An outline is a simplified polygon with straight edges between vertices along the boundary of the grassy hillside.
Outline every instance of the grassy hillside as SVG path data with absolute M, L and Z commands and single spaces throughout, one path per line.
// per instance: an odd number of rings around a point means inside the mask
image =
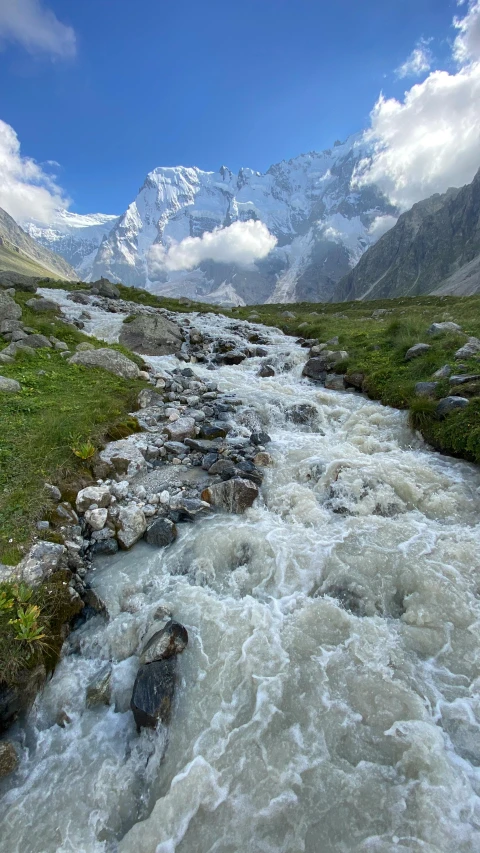
M 22 253 L 4 244 L 0 244 L 0 270 L 11 271 L 29 276 L 57 277 L 58 273 L 50 271 Z

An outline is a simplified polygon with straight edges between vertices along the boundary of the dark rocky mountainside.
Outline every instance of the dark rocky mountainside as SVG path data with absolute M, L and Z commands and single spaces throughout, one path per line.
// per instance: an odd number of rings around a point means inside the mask
M 393 298 L 403 296 L 417 296 L 428 293 L 470 295 L 480 292 L 480 169 L 472 183 L 458 189 L 450 189 L 443 195 L 435 195 L 416 204 L 399 218 L 395 226 L 364 254 L 355 268 L 342 278 L 332 292 L 332 302 L 360 299 Z
M 0 270 L 10 270 L 30 276 L 44 276 L 72 280 L 77 280 L 78 276 L 70 265 L 61 257 L 38 243 L 22 229 L 6 211 L 0 208 Z

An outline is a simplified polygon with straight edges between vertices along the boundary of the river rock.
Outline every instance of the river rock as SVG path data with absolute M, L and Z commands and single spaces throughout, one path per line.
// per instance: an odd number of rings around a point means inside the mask
M 94 677 L 89 683 L 86 690 L 86 703 L 89 708 L 99 705 L 110 705 L 111 697 L 111 687 L 112 665 L 108 662 Z
M 184 626 L 170 618 L 162 629 L 153 634 L 145 645 L 140 658 L 140 664 L 145 665 L 150 663 L 168 658 L 183 652 L 188 643 L 188 633 Z
M 0 291 L 0 321 L 9 320 L 20 320 L 22 313 L 21 307 L 9 295 L 2 291 Z
M 77 364 L 93 368 L 100 368 L 125 379 L 136 379 L 139 375 L 139 369 L 137 365 L 123 354 L 115 350 L 108 348 L 102 348 L 91 351 L 77 351 L 75 355 L 69 359 L 69 364 Z
M 0 376 L 0 393 L 16 393 L 21 391 L 21 386 L 19 382 L 15 380 L 6 377 Z
M 480 340 L 475 337 L 470 337 L 465 345 L 455 352 L 455 359 L 469 358 L 476 355 L 480 352 Z
M 328 373 L 325 378 L 324 383 L 326 389 L 336 391 L 345 391 L 344 378 L 342 375 L 333 373 Z
M 250 480 L 241 478 L 234 478 L 223 482 L 214 484 L 208 487 L 203 491 L 201 496 L 203 500 L 220 509 L 228 513 L 238 514 L 242 513 L 251 506 L 257 497 L 259 492 L 258 486 Z
M 106 278 L 103 277 L 96 281 L 91 283 L 92 293 L 93 293 L 108 299 L 120 299 L 120 293 L 119 289 Z
M 163 398 L 161 395 L 150 389 L 145 388 L 138 394 L 138 405 L 140 409 L 144 409 L 154 407 L 159 407 L 163 408 Z
M 196 424 L 194 419 L 189 417 L 181 417 L 176 420 L 165 425 L 165 430 L 170 440 L 175 441 L 182 442 L 187 438 L 191 438 L 195 433 Z
M 160 547 L 165 547 L 174 542 L 177 537 L 177 529 L 175 524 L 168 518 L 158 518 L 148 527 L 144 537 L 148 544 Z
M 200 428 L 200 438 L 205 439 L 212 440 L 218 438 L 226 438 L 228 430 L 221 426 L 217 424 L 202 424 Z
M 104 449 L 99 455 L 100 462 L 108 468 L 113 468 L 119 474 L 130 479 L 140 473 L 144 473 L 147 469 L 146 461 L 140 449 L 133 441 L 126 439 L 120 439 L 120 440 L 108 443 Z
M 83 513 L 87 511 L 93 503 L 94 504 L 101 508 L 108 507 L 111 502 L 111 495 L 109 487 L 104 485 L 98 486 L 89 486 L 79 491 L 76 497 L 76 507 L 79 512 Z
M 285 413 L 287 420 L 299 425 L 307 424 L 318 416 L 318 412 L 315 406 L 305 403 L 297 404 L 288 408 Z
M 107 521 L 108 513 L 106 508 L 97 508 L 92 510 L 87 510 L 85 514 L 85 519 L 91 528 L 95 531 L 99 531 L 103 529 Z
M 250 436 L 250 443 L 256 446 L 263 446 L 271 442 L 271 438 L 266 432 L 262 431 L 252 432 Z
M 267 378 L 275 376 L 275 371 L 272 366 L 268 364 L 263 364 L 257 374 L 260 378 Z
M 171 714 L 171 707 L 174 695 L 177 666 L 176 656 L 172 656 L 163 660 L 155 661 L 141 666 L 137 674 L 132 693 L 131 708 L 139 732 L 142 727 L 155 728 L 159 722 L 168 724 Z
M 415 394 L 418 396 L 434 398 L 436 393 L 437 388 L 439 383 L 434 381 L 430 382 L 417 382 L 415 385 Z
M 436 410 L 436 414 L 437 418 L 442 419 L 448 415 L 452 411 L 464 408 L 470 404 L 467 398 L 456 396 L 449 396 L 439 401 Z
M 257 465 L 261 467 L 265 467 L 273 465 L 273 460 L 272 456 L 268 453 L 264 451 L 259 451 L 261 452 L 257 453 L 254 459 L 254 465 Z
M 432 346 L 424 343 L 418 343 L 408 349 L 405 355 L 405 360 L 408 361 L 421 356 L 428 352 Z
M 452 322 L 441 322 L 439 323 L 433 323 L 428 329 L 426 333 L 433 336 L 438 335 L 445 333 L 462 333 L 462 327 L 456 323 Z
M 145 516 L 141 508 L 135 505 L 120 508 L 118 518 L 119 529 L 117 535 L 118 541 L 124 549 L 128 549 L 144 535 L 147 526 Z
M 120 335 L 120 342 L 133 351 L 146 355 L 157 356 L 171 354 L 178 351 L 182 343 L 182 332 L 178 325 L 160 314 L 151 315 L 139 314 L 130 322 L 124 323 Z
M 352 372 L 344 375 L 343 380 L 345 388 L 354 388 L 355 390 L 362 391 L 365 378 L 365 374 L 361 372 Z
M 208 469 L 208 473 L 213 476 L 218 474 L 223 480 L 227 480 L 234 476 L 235 472 L 235 466 L 231 459 L 225 458 L 220 458 L 213 463 Z
M 17 768 L 18 764 L 18 759 L 14 745 L 8 741 L 0 741 L 0 778 L 7 776 Z

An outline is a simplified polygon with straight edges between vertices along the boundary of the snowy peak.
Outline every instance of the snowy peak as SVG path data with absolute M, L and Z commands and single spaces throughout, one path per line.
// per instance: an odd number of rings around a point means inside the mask
M 241 303 L 311 299 L 328 300 L 336 282 L 349 271 L 373 241 L 373 224 L 383 217 L 395 215 L 395 211 L 377 188 L 371 186 L 352 190 L 351 181 L 356 166 L 369 152 L 360 134 L 321 152 L 313 151 L 273 165 L 264 174 L 244 166 L 237 175 L 224 164 L 214 173 L 187 166 L 157 167 L 148 174 L 136 198 L 121 217 L 81 216 L 64 212 L 52 228 L 34 232 L 35 224 L 30 225 L 32 236 L 67 257 L 83 277 L 92 280 L 102 276 L 167 295 L 183 295 L 210 301 L 225 301 Z M 199 237 L 236 221 L 261 220 L 276 238 L 277 244 L 268 256 L 248 270 L 237 265 L 206 261 L 190 272 L 167 272 L 151 262 L 151 246 L 167 248 L 189 237 Z

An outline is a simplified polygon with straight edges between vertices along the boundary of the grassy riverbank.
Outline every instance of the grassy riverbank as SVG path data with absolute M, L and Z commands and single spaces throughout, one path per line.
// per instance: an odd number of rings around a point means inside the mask
M 470 336 L 480 337 L 480 296 L 459 298 L 426 296 L 418 298 L 335 304 L 319 304 L 311 303 L 251 306 L 234 310 L 233 315 L 244 320 L 256 313 L 260 322 L 279 327 L 287 334 L 318 339 L 321 343 L 338 336 L 339 344 L 331 348 L 346 350 L 350 358 L 336 368 L 339 373 L 357 372 L 365 374 L 365 389 L 369 396 L 387 405 L 410 410 L 411 426 L 421 430 L 426 440 L 439 450 L 480 463 L 480 382 L 472 384 L 469 389 L 472 398 L 468 407 L 451 413 L 441 422 L 435 416 L 436 401 L 416 396 L 415 383 L 422 381 L 431 381 L 433 373 L 448 363 L 456 373 L 480 374 L 480 361 L 474 358 L 461 360 L 462 369 L 453 356 Z M 463 334 L 444 334 L 433 337 L 426 333 L 432 322 L 454 321 L 462 327 Z M 405 362 L 405 353 L 413 345 L 420 342 L 431 344 L 431 348 L 426 354 L 409 362 Z M 434 395 L 438 399 L 456 391 L 450 389 L 449 380 L 441 380 Z M 284 311 L 293 312 L 294 318 L 283 318 Z M 379 308 L 387 313 L 372 317 Z

